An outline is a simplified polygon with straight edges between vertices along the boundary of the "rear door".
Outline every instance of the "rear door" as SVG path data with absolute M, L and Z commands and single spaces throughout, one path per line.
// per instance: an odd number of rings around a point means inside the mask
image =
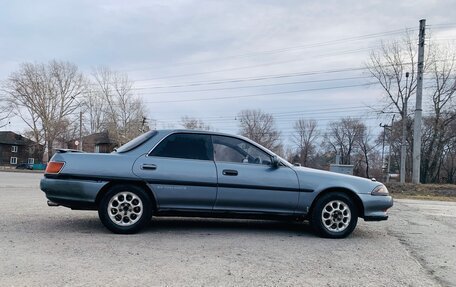
M 165 210 L 169 209 L 174 210 L 201 210 L 205 211 L 212 210 L 216 198 L 217 188 L 217 178 L 215 165 L 213 159 L 213 153 L 210 135 L 187 133 L 176 133 L 170 135 L 158 144 L 149 155 L 141 157 L 135 163 L 134 168 L 134 172 L 148 183 L 155 195 L 159 209 Z
M 257 212 L 264 213 L 289 214 L 293 214 L 296 208 L 299 198 L 299 185 L 297 176 L 294 170 L 286 166 L 272 167 L 270 155 L 257 147 L 243 140 L 234 137 L 222 136 L 212 136 L 214 151 L 214 157 L 217 169 L 218 183 L 218 190 L 217 199 L 213 211 Z

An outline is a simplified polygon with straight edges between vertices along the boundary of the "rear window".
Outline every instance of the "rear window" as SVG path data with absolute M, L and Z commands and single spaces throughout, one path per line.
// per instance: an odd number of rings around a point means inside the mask
M 116 150 L 118 153 L 122 153 L 130 151 L 138 147 L 153 137 L 157 134 L 157 131 L 149 131 L 135 138 L 127 143 L 116 149 Z

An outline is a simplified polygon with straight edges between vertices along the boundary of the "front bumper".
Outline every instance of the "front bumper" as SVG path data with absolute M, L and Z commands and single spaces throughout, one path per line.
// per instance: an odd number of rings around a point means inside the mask
M 388 219 L 388 215 L 386 213 L 385 215 L 379 216 L 366 216 L 364 217 L 364 221 L 383 221 Z
M 380 221 L 388 219 L 388 215 L 387 210 L 393 206 L 393 198 L 390 196 L 374 196 L 370 194 L 359 194 L 364 206 L 364 212 L 363 217 L 365 221 Z
M 40 188 L 46 195 L 49 200 L 64 206 L 76 209 L 91 209 L 96 208 L 96 198 L 99 192 L 107 182 L 105 181 L 88 180 L 66 179 L 45 178 L 47 177 L 41 179 L 40 184 Z

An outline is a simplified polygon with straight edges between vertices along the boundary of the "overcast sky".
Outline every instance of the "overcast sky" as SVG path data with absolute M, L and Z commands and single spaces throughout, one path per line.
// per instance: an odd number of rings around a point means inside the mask
M 259 109 L 274 114 L 284 137 L 289 137 L 293 122 L 299 117 L 316 118 L 323 130 L 330 121 L 343 116 L 360 116 L 369 121 L 368 125 L 374 129 L 385 119 L 380 118 L 366 106 L 381 106 L 382 92 L 377 86 L 368 86 L 372 81 L 363 70 L 355 69 L 364 67 L 370 50 L 378 46 L 381 40 L 397 39 L 406 28 L 413 29 L 411 33 L 417 36 L 419 20 L 426 17 L 433 38 L 454 43 L 456 38 L 456 1 L 358 1 L 268 1 L 264 0 L 188 1 L 60 1 L 0 1 L 0 80 L 4 80 L 24 62 L 46 62 L 52 59 L 74 62 L 82 71 L 89 73 L 94 67 L 102 65 L 127 73 L 135 83 L 135 93 L 143 98 L 147 104 L 150 118 L 158 121 L 159 127 L 178 126 L 179 119 L 185 115 L 200 118 L 220 131 L 237 132 L 236 114 L 243 109 Z M 7 129 L 21 132 L 26 127 L 17 119 L 12 119 Z

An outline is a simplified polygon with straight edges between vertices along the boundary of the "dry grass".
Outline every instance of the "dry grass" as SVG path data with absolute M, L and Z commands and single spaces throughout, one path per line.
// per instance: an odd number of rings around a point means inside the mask
M 386 184 L 389 191 L 394 198 L 421 199 L 429 200 L 452 201 L 456 201 L 456 185 L 448 184 L 415 184 L 407 183 L 402 185 L 398 183 L 390 183 Z

